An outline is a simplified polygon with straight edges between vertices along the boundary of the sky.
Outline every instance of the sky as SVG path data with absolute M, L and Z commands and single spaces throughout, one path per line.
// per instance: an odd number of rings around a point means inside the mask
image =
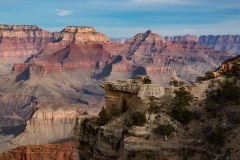
M 95 28 L 98 32 L 103 33 L 110 37 L 131 37 L 138 33 L 144 33 L 145 31 L 150 29 L 154 32 L 164 36 L 171 36 L 191 34 L 198 35 L 240 34 L 240 0 L 0 0 L 0 24 L 38 25 L 40 27 L 46 30 L 53 31 L 60 31 L 67 26 L 90 26 Z

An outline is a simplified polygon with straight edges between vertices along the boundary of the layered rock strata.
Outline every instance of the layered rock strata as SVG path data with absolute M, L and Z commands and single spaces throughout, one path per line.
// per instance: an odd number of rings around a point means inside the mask
M 194 35 L 186 35 L 184 36 L 173 36 L 175 37 L 168 36 L 164 37 L 166 41 L 194 41 L 204 46 L 206 46 L 213 49 L 217 51 L 226 51 L 235 55 L 236 55 L 240 54 L 239 49 L 240 51 L 240 36 L 238 35 L 202 35 L 199 37 L 198 37 Z
M 75 156 L 77 155 L 74 143 L 72 142 L 68 142 L 66 143 L 61 144 L 57 144 L 37 145 L 32 145 L 19 147 L 10 151 L 6 153 L 0 154 L 0 159 L 3 160 L 25 160 L 23 159 L 30 160 L 72 160 L 76 160 L 77 157 Z
M 202 44 L 203 45 L 207 46 L 215 50 L 219 50 L 217 51 L 223 50 L 227 51 L 236 55 L 240 54 L 240 35 L 215 35 L 217 36 L 211 35 L 202 35 L 204 36 L 200 36 L 199 39 L 198 43 Z
M 76 117 L 80 116 L 80 117 L 87 113 L 89 115 L 95 114 L 93 110 L 98 110 L 97 108 L 93 108 L 85 106 L 79 106 L 81 105 L 62 103 L 43 102 L 36 105 L 36 110 L 32 116 L 30 120 L 28 120 L 26 126 L 20 129 L 23 131 L 19 133 L 8 133 L 4 136 L 5 135 L 0 135 L 1 138 L 0 143 L 1 143 L 0 152 L 5 152 L 9 150 L 20 146 L 31 145 L 36 145 L 56 143 L 61 143 L 71 141 L 73 140 L 74 124 L 75 126 Z M 5 128 L 2 128 L 3 133 Z
M 141 112 L 146 110 L 153 99 L 157 99 L 163 102 L 173 96 L 173 92 L 174 88 L 165 88 L 155 84 L 144 84 L 144 79 L 148 77 L 139 76 L 135 79 L 103 82 L 101 86 L 105 89 L 106 93 L 105 97 L 106 105 L 106 110 L 110 110 L 113 106 L 120 110 L 122 106 L 122 100 L 125 99 L 128 107 L 128 111 L 108 124 L 100 126 L 90 120 L 86 120 L 81 123 L 79 122 L 75 128 L 75 140 L 79 153 L 79 159 L 124 159 L 122 160 L 129 159 L 136 160 L 140 158 L 147 159 L 179 159 L 185 155 L 181 151 L 183 150 L 187 152 L 204 153 L 205 151 L 198 146 L 193 145 L 192 141 L 183 140 L 182 130 L 180 126 L 175 122 L 162 110 L 160 118 L 158 121 L 162 124 L 170 123 L 170 124 L 174 125 L 178 133 L 178 136 L 172 136 L 169 140 L 155 137 L 151 130 L 155 127 L 154 122 L 157 115 L 151 114 L 145 114 L 148 119 L 148 123 L 141 127 L 134 126 L 130 127 L 125 126 L 124 118 L 126 118 L 128 114 L 135 112 Z M 186 89 L 195 94 L 193 95 L 199 100 L 204 98 L 205 92 L 204 92 L 208 85 L 203 83 L 202 86 L 193 86 Z M 202 87 L 202 91 L 198 89 Z
M 186 34 L 188 35 L 182 36 L 177 36 L 171 37 L 173 36 L 167 36 L 163 38 L 167 41 L 193 41 L 198 42 L 199 37 L 194 35 Z
M 1 74 L 5 74 L 10 73 L 12 67 L 14 63 L 22 63 L 37 54 L 45 47 L 48 42 L 52 41 L 53 37 L 52 33 L 48 31 L 43 30 L 40 28 L 36 26 L 26 25 L 0 25 L 0 38 L 1 36 L 0 45 L 0 60 L 1 58 L 0 66 Z
M 171 41 L 165 42 L 164 38 L 158 35 L 151 32 L 152 31 L 148 31 L 142 34 L 138 34 L 132 38 L 125 42 L 124 47 L 127 54 L 127 59 L 131 61 L 136 65 L 146 66 L 155 68 L 157 66 L 170 67 L 175 70 L 177 77 L 171 76 L 175 79 L 180 78 L 185 80 L 190 81 L 198 76 L 200 76 L 207 71 L 216 69 L 221 63 L 223 61 L 232 57 L 232 55 L 224 51 L 213 51 L 212 49 L 203 46 L 193 41 L 183 41 L 185 42 L 177 41 Z M 157 78 L 155 76 L 155 79 L 152 73 L 148 75 L 154 80 Z M 157 83 L 157 80 L 153 82 Z

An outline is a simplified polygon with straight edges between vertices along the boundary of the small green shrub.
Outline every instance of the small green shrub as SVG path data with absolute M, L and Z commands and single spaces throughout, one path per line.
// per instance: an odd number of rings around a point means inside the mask
M 127 103 L 126 98 L 123 97 L 122 100 L 122 111 L 123 113 L 127 111 L 128 110 L 128 106 Z
M 151 84 L 151 78 L 150 80 L 149 76 L 146 76 L 143 81 L 144 84 Z
M 178 89 L 180 90 L 176 90 L 174 91 L 175 95 L 175 98 L 174 96 L 173 102 L 176 108 L 177 107 L 185 107 L 189 105 L 190 105 L 190 104 L 193 100 L 193 96 L 190 92 L 186 91 L 187 90 L 183 87 L 182 87 L 180 88 Z
M 227 80 L 221 83 L 220 84 L 219 88 L 208 91 L 206 97 L 207 95 L 207 102 L 213 102 L 221 104 L 224 103 L 230 102 L 230 101 L 238 103 L 240 99 L 240 87 L 237 86 L 235 80 L 229 81 L 231 80 Z
M 99 118 L 97 120 L 97 124 L 101 126 L 106 124 L 112 119 L 112 115 L 108 113 L 106 109 L 104 108 L 102 108 L 101 112 L 97 115 L 99 115 Z
M 184 83 L 183 81 L 179 81 L 174 79 L 173 80 L 169 82 L 169 85 L 177 87 L 181 87 L 185 84 Z
M 205 73 L 205 76 L 201 77 L 197 77 L 196 80 L 196 82 L 201 82 L 207 80 L 214 79 L 215 78 L 215 74 L 214 76 L 213 72 L 209 72 L 209 71 Z
M 191 112 L 184 108 L 174 107 L 171 112 L 171 114 L 170 114 L 172 118 L 180 122 L 181 123 L 185 124 L 189 123 L 192 119 L 192 112 Z
M 131 114 L 132 124 L 132 125 L 137 126 L 143 126 L 146 122 L 147 120 L 144 113 L 138 112 Z
M 110 114 L 113 116 L 117 116 L 121 115 L 122 110 L 121 112 L 120 108 L 119 110 L 116 105 L 113 105 L 109 110 Z
M 169 136 L 173 131 L 174 133 L 174 127 L 173 129 L 172 125 L 168 125 L 170 124 L 166 125 L 160 125 L 156 128 L 154 129 L 154 133 L 161 135 L 164 135 Z

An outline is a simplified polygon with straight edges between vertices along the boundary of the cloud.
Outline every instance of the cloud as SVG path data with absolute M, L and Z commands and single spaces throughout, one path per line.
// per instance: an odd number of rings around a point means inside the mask
M 66 10 L 56 9 L 56 14 L 59 16 L 68 16 L 73 14 L 73 10 Z
M 182 3 L 186 1 L 184 0 L 132 0 L 133 2 L 138 3 Z

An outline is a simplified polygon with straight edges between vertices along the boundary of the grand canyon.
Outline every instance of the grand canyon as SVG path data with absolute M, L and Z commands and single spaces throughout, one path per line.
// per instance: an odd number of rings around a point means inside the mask
M 149 30 L 139 33 L 123 42 L 123 40 L 113 41 L 105 34 L 97 32 L 93 27 L 81 26 L 68 26 L 57 32 L 51 32 L 34 25 L 0 25 L 0 143 L 0 159 L 48 159 L 138 159 L 142 158 L 147 159 L 178 159 L 189 156 L 195 159 L 207 154 L 208 145 L 202 142 L 204 138 L 200 131 L 211 123 L 231 128 L 231 132 L 228 132 L 227 143 L 218 156 L 223 157 L 225 152 L 232 151 L 231 158 L 236 160 L 239 155 L 237 150 L 240 146 L 232 141 L 233 137 L 239 140 L 238 125 L 239 121 L 238 116 L 233 124 L 227 122 L 227 116 L 217 122 L 217 118 L 200 108 L 206 104 L 206 91 L 210 85 L 217 87 L 227 77 L 224 73 L 232 71 L 231 77 L 237 77 L 236 83 L 239 87 L 239 61 L 240 47 L 240 35 L 203 35 L 199 37 L 192 35 L 170 37 L 172 36 L 163 37 Z M 170 86 L 173 81 L 180 82 L 195 97 L 193 104 L 189 109 L 203 113 L 201 117 L 186 125 L 174 120 L 167 114 L 170 106 L 166 105 L 155 114 L 146 111 L 154 103 L 161 106 L 168 98 L 173 99 L 175 90 L 177 90 L 182 86 Z M 109 110 L 115 105 L 118 110 L 121 106 L 123 97 L 129 107 L 128 111 L 115 117 L 109 124 L 98 126 L 94 121 L 104 106 Z M 144 111 L 148 120 L 144 127 L 128 126 L 123 123 L 132 112 Z M 158 123 L 174 125 L 176 131 L 169 136 L 157 137 L 151 131 Z M 214 83 L 207 79 L 200 83 L 195 80 L 205 76 L 211 72 L 216 80 Z M 236 117 L 239 112 L 237 108 L 238 104 L 233 104 L 228 111 Z M 146 78 L 150 80 L 151 84 L 144 83 Z M 200 127 L 195 127 L 197 123 L 201 123 Z M 218 154 L 215 149 L 211 154 Z M 182 154 L 186 151 L 190 154 Z M 89 122 L 85 121 L 90 118 Z

